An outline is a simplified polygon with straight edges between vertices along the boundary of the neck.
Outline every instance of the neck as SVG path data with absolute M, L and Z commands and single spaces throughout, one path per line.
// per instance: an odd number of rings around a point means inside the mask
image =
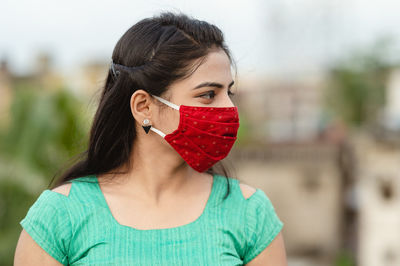
M 194 178 L 201 175 L 186 164 L 180 156 L 176 152 L 172 152 L 170 147 L 159 142 L 155 141 L 137 141 L 134 145 L 130 161 L 132 162 L 130 166 L 126 166 L 122 169 L 128 171 L 121 176 L 124 182 L 118 182 L 115 188 L 121 193 L 134 195 L 144 199 L 154 205 L 161 205 L 161 203 L 172 196 L 181 194 L 188 189 L 190 183 L 191 185 Z

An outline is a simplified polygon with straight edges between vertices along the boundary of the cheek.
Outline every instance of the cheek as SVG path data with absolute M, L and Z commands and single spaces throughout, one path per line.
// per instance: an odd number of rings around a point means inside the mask
M 162 117 L 162 124 L 164 129 L 165 127 L 165 134 L 167 134 L 171 133 L 177 129 L 178 127 L 180 118 L 179 111 L 173 110 L 172 111 L 167 113 L 167 111 Z

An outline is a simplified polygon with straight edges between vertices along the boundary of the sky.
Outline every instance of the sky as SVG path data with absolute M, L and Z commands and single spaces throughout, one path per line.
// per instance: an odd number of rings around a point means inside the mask
M 39 0 L 2 0 L 0 15 L 0 58 L 7 58 L 11 69 L 16 72 L 23 73 L 29 72 L 33 66 L 33 60 L 38 52 L 43 51 L 53 54 L 55 67 L 61 71 L 68 71 L 94 59 L 109 61 L 115 44 L 126 30 L 140 20 L 163 11 L 182 11 L 195 18 L 207 21 L 219 27 L 222 31 L 238 65 L 239 74 L 254 74 L 279 73 L 284 75 L 320 69 L 332 60 L 354 49 L 365 46 L 381 36 L 390 35 L 397 41 L 400 31 L 400 0 L 263 0 L 206 0 L 198 1 L 170 0 L 166 1 L 154 0 L 139 1 L 115 0 L 111 1 L 93 0 L 80 1 L 76 0 L 63 1 Z

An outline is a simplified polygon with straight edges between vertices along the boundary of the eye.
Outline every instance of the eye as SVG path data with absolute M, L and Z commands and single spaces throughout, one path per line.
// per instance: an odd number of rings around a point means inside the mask
M 207 99 L 211 99 L 215 97 L 215 92 L 213 91 L 209 91 L 199 96 L 200 97 Z
M 216 94 L 215 95 L 215 91 L 209 91 L 205 93 L 197 97 L 199 97 L 207 99 L 212 99 L 214 98 Z M 232 97 L 236 94 L 232 92 L 233 91 L 228 90 L 228 93 L 229 97 Z

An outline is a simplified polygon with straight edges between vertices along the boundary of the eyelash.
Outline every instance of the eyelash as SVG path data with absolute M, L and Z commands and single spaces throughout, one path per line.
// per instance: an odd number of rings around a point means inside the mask
M 212 98 L 208 98 L 206 99 L 211 99 L 215 97 L 215 91 L 211 90 L 213 91 L 208 91 L 208 92 L 201 95 L 198 97 L 209 96 Z M 234 96 L 236 94 L 234 93 L 229 90 L 228 91 L 228 95 L 230 96 Z

